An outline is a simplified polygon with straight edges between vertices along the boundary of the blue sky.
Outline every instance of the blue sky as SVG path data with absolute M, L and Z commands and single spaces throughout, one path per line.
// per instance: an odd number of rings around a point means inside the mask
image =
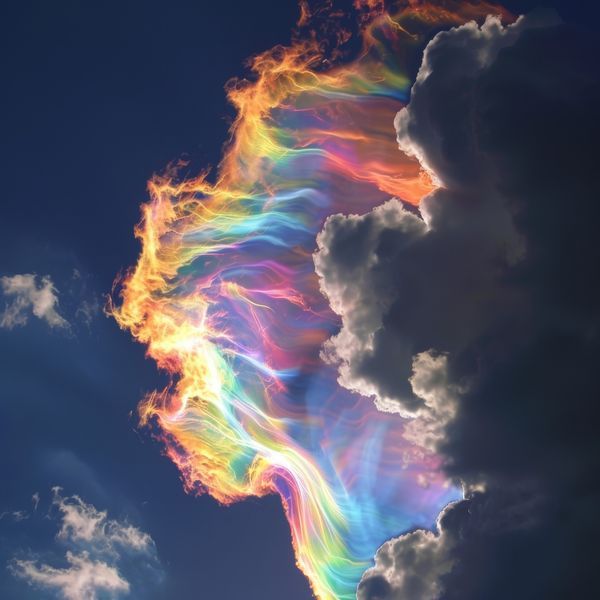
M 2 135 L 3 208 L 0 223 L 1 276 L 28 273 L 50 276 L 58 292 L 59 312 L 71 324 L 69 329 L 54 327 L 32 316 L 24 327 L 0 328 L 2 387 L 0 394 L 0 512 L 9 511 L 0 522 L 0 598 L 45 598 L 12 575 L 4 565 L 20 552 L 42 557 L 56 566 L 65 565 L 65 546 L 54 539 L 61 520 L 51 505 L 51 486 L 62 485 L 65 495 L 77 494 L 113 519 L 126 519 L 153 538 L 165 576 L 152 590 L 133 587 L 131 597 L 156 598 L 241 597 L 280 598 L 283 588 L 290 600 L 310 598 L 308 584 L 295 568 L 287 523 L 275 497 L 222 509 L 211 498 L 191 498 L 184 493 L 176 469 L 147 434 L 136 430 L 135 407 L 144 393 L 161 383 L 153 362 L 144 359 L 143 350 L 99 310 L 88 319 L 76 310 L 84 303 L 102 305 L 117 272 L 134 263 L 138 248 L 132 234 L 149 176 L 184 154 L 192 160 L 191 169 L 217 162 L 231 112 L 224 102 L 223 84 L 239 72 L 245 57 L 287 39 L 297 14 L 294 3 L 278 7 L 272 2 L 241 3 L 234 9 L 225 3 L 163 2 L 110 2 L 101 4 L 25 2 L 2 7 L 2 69 L 5 82 L 0 119 Z M 29 518 L 15 521 L 12 511 L 28 511 Z M 33 513 L 31 496 L 40 493 L 39 509 Z
M 225 102 L 223 86 L 231 76 L 240 75 L 246 57 L 287 40 L 297 16 L 296 2 L 161 2 L 149 1 L 95 3 L 30 1 L 5 4 L 0 10 L 3 86 L 0 102 L 0 168 L 2 172 L 2 216 L 0 220 L 0 275 L 33 274 L 50 277 L 57 291 L 59 313 L 70 326 L 51 326 L 47 320 L 30 315 L 27 323 L 0 328 L 0 480 L 0 582 L 0 598 L 46 598 L 6 568 L 15 557 L 33 557 L 63 567 L 74 540 L 56 540 L 62 517 L 50 488 L 59 485 L 68 499 L 75 494 L 119 524 L 129 524 L 150 535 L 157 549 L 149 567 L 157 577 L 141 578 L 137 558 L 123 555 L 118 568 L 132 581 L 132 598 L 259 598 L 263 600 L 309 600 L 308 583 L 295 567 L 288 528 L 278 498 L 272 497 L 223 508 L 207 497 L 195 498 L 184 494 L 176 469 L 147 434 L 136 427 L 135 408 L 144 393 L 161 385 L 161 376 L 136 343 L 100 310 L 117 273 L 135 262 L 138 247 L 133 235 L 148 178 L 182 155 L 190 160 L 189 173 L 218 160 L 232 112 Z M 574 3 L 555 3 L 567 19 L 578 20 Z M 511 8 L 527 10 L 536 2 L 508 3 Z

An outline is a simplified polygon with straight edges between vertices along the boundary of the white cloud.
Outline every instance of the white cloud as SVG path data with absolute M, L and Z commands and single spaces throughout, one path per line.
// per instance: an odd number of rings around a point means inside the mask
M 444 508 L 437 519 L 435 531 L 418 529 L 385 542 L 376 553 L 374 566 L 365 572 L 357 590 L 357 600 L 437 600 L 443 597 L 474 597 L 468 594 L 462 595 L 449 594 L 448 578 L 461 559 L 461 546 L 468 542 L 486 544 L 486 536 L 499 533 L 524 532 L 531 527 L 541 505 L 539 497 L 531 497 L 527 490 L 513 489 L 491 495 L 472 489 L 466 491 L 466 499 L 451 503 Z
M 52 490 L 54 495 L 53 503 L 62 514 L 62 523 L 58 537 L 64 540 L 91 543 L 100 548 L 115 551 L 119 547 L 135 551 L 149 551 L 153 546 L 153 542 L 150 536 L 132 525 L 112 519 L 108 519 L 106 511 L 100 511 L 92 505 L 85 502 L 77 495 L 62 498 L 60 488 L 56 487 Z
M 4 276 L 0 278 L 0 285 L 3 293 L 7 300 L 6 308 L 0 315 L 0 327 L 10 329 L 27 324 L 31 314 L 44 321 L 52 328 L 69 328 L 69 323 L 57 312 L 58 302 L 57 291 L 50 277 L 46 276 L 40 278 L 38 283 L 38 276 L 34 274 L 18 274 L 11 276 Z
M 100 591 L 116 594 L 129 593 L 130 584 L 123 578 L 115 567 L 104 562 L 91 559 L 88 553 L 83 551 L 77 555 L 67 550 L 66 557 L 69 566 L 65 568 L 56 568 L 46 564 L 39 564 L 31 560 L 16 560 L 9 566 L 14 575 L 25 580 L 30 584 L 56 591 L 66 600 L 96 600 Z
M 141 561 L 144 569 L 150 568 L 155 576 L 162 574 L 154 542 L 148 534 L 127 522 L 109 518 L 107 512 L 99 510 L 76 495 L 63 497 L 60 488 L 54 487 L 53 492 L 52 507 L 59 513 L 60 525 L 56 538 L 59 543 L 67 547 L 65 554 L 59 560 L 68 566 L 56 566 L 31 558 L 16 558 L 8 565 L 14 576 L 24 580 L 31 586 L 52 590 L 66 600 L 95 600 L 98 595 L 116 597 L 129 594 L 131 583 L 123 572 L 123 565 L 134 560 Z

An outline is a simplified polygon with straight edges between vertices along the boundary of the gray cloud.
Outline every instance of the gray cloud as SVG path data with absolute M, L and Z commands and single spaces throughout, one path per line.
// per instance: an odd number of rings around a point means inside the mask
M 357 600 L 436 600 L 443 597 L 461 598 L 466 597 L 506 597 L 499 594 L 495 596 L 492 589 L 486 590 L 485 596 L 473 596 L 460 586 L 459 579 L 453 572 L 460 566 L 461 548 L 472 545 L 478 553 L 483 545 L 498 542 L 498 538 L 525 535 L 537 525 L 537 513 L 543 510 L 540 498 L 531 495 L 528 490 L 515 489 L 507 492 L 497 490 L 494 494 L 478 491 L 471 492 L 468 499 L 448 505 L 439 516 L 435 532 L 424 530 L 416 530 L 384 543 L 375 555 L 375 565 L 365 573 L 357 592 Z M 520 591 L 515 588 L 513 597 L 530 597 L 526 595 L 519 596 Z M 476 579 L 477 573 L 466 575 Z M 508 569 L 504 576 L 510 577 Z
M 328 298 L 332 309 L 342 317 L 342 327 L 338 335 L 330 339 L 324 346 L 323 357 L 326 361 L 340 364 L 340 383 L 349 389 L 373 397 L 381 410 L 409 415 L 414 414 L 424 404 L 412 395 L 409 382 L 414 346 L 406 336 L 385 336 L 383 319 L 397 297 L 395 277 L 390 277 L 390 269 L 394 257 L 402 254 L 424 236 L 427 228 L 422 219 L 404 209 L 400 201 L 392 200 L 364 216 L 352 216 L 335 215 L 329 218 L 317 238 L 318 251 L 314 257 L 316 271 L 320 278 L 321 289 Z M 389 248 L 385 249 L 392 257 L 381 260 L 381 249 L 387 240 Z M 391 356 L 400 373 L 386 361 L 386 356 Z
M 594 540 L 600 531 L 596 507 L 600 497 L 597 399 L 600 395 L 594 367 L 600 359 L 600 287 L 597 276 L 600 253 L 596 231 L 600 213 L 597 201 L 598 178 L 594 159 L 599 130 L 600 87 L 594 58 L 600 52 L 595 42 L 560 24 L 554 14 L 536 13 L 505 27 L 492 17 L 481 26 L 471 23 L 437 35 L 428 46 L 408 104 L 395 119 L 400 149 L 417 157 L 441 185 L 414 211 L 393 200 L 363 216 L 332 216 L 320 234 L 315 262 L 323 291 L 342 320 L 341 332 L 326 344 L 324 356 L 339 365 L 341 385 L 373 397 L 378 407 L 407 418 L 406 436 L 426 449 L 435 449 L 444 459 L 447 473 L 464 486 L 466 498 L 443 511 L 435 532 L 414 531 L 386 543 L 377 554 L 375 567 L 365 574 L 358 593 L 360 600 L 419 598 L 476 599 L 589 597 L 596 573 Z
M 340 384 L 373 398 L 382 409 L 410 416 L 424 404 L 409 384 L 414 356 L 423 352 L 459 352 L 474 342 L 484 329 L 493 330 L 512 307 L 516 313 L 526 300 L 516 287 L 504 284 L 503 273 L 524 258 L 525 240 L 517 230 L 507 202 L 479 151 L 471 129 L 474 107 L 464 105 L 479 78 L 502 47 L 513 43 L 521 33 L 534 25 L 524 18 L 505 28 L 496 18 L 490 18 L 479 28 L 474 22 L 440 34 L 427 46 L 409 106 L 398 113 L 395 122 L 401 149 L 418 157 L 444 186 L 423 200 L 417 216 L 395 199 L 363 216 L 330 216 L 319 236 L 315 264 L 322 288 L 333 308 L 342 318 L 342 330 L 324 347 L 325 358 L 340 365 Z M 448 96 L 448 86 L 462 90 L 458 101 Z M 446 117 L 453 107 L 452 120 Z
M 399 600 L 403 599 L 436 600 L 442 592 L 441 581 L 442 576 L 450 572 L 454 565 L 454 559 L 451 551 L 456 542 L 452 534 L 439 524 L 437 533 L 424 530 L 416 530 L 384 543 L 377 552 L 375 559 L 375 566 L 366 572 L 357 592 L 357 600 Z M 443 512 L 439 520 L 443 520 L 445 513 L 452 509 L 452 505 Z

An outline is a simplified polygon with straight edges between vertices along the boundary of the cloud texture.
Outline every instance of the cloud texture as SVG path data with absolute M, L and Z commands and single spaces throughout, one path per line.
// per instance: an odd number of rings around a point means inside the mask
M 324 347 L 325 358 L 339 364 L 341 385 L 371 396 L 380 408 L 407 417 L 406 434 L 426 450 L 435 449 L 446 459 L 446 471 L 465 487 L 466 499 L 448 507 L 440 517 L 436 533 L 418 530 L 386 543 L 377 554 L 375 567 L 366 573 L 358 591 L 359 600 L 549 598 L 578 597 L 595 582 L 594 533 L 598 531 L 598 448 L 596 398 L 600 397 L 595 370 L 599 358 L 600 289 L 597 278 L 600 250 L 597 240 L 597 170 L 593 160 L 599 125 L 600 87 L 593 57 L 599 53 L 595 43 L 560 23 L 553 13 L 536 13 L 505 27 L 493 17 L 480 26 L 473 22 L 437 35 L 428 46 L 408 104 L 394 120 L 401 150 L 417 157 L 441 187 L 422 201 L 418 215 L 394 199 L 363 216 L 332 216 L 320 234 L 315 262 L 323 290 L 342 319 L 342 330 Z

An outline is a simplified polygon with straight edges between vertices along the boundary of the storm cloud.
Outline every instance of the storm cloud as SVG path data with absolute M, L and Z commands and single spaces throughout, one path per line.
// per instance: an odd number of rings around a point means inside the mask
M 444 458 L 446 471 L 465 491 L 465 499 L 445 508 L 434 532 L 416 530 L 384 544 L 358 589 L 359 600 L 542 598 L 585 597 L 595 585 L 598 487 L 598 385 L 595 368 L 599 361 L 598 210 L 595 146 L 600 135 L 600 88 L 595 61 L 597 43 L 559 21 L 555 14 L 543 12 L 523 17 L 508 27 L 492 16 L 482 25 L 470 23 L 439 34 L 427 46 L 408 106 L 397 115 L 395 123 L 400 150 L 415 156 L 440 186 L 414 212 L 395 199 L 367 214 L 330 217 L 319 237 L 315 263 L 322 289 L 343 321 L 341 331 L 324 346 L 324 358 L 338 364 L 342 386 L 373 397 L 379 408 L 407 418 L 406 435 L 426 449 L 435 449 Z

